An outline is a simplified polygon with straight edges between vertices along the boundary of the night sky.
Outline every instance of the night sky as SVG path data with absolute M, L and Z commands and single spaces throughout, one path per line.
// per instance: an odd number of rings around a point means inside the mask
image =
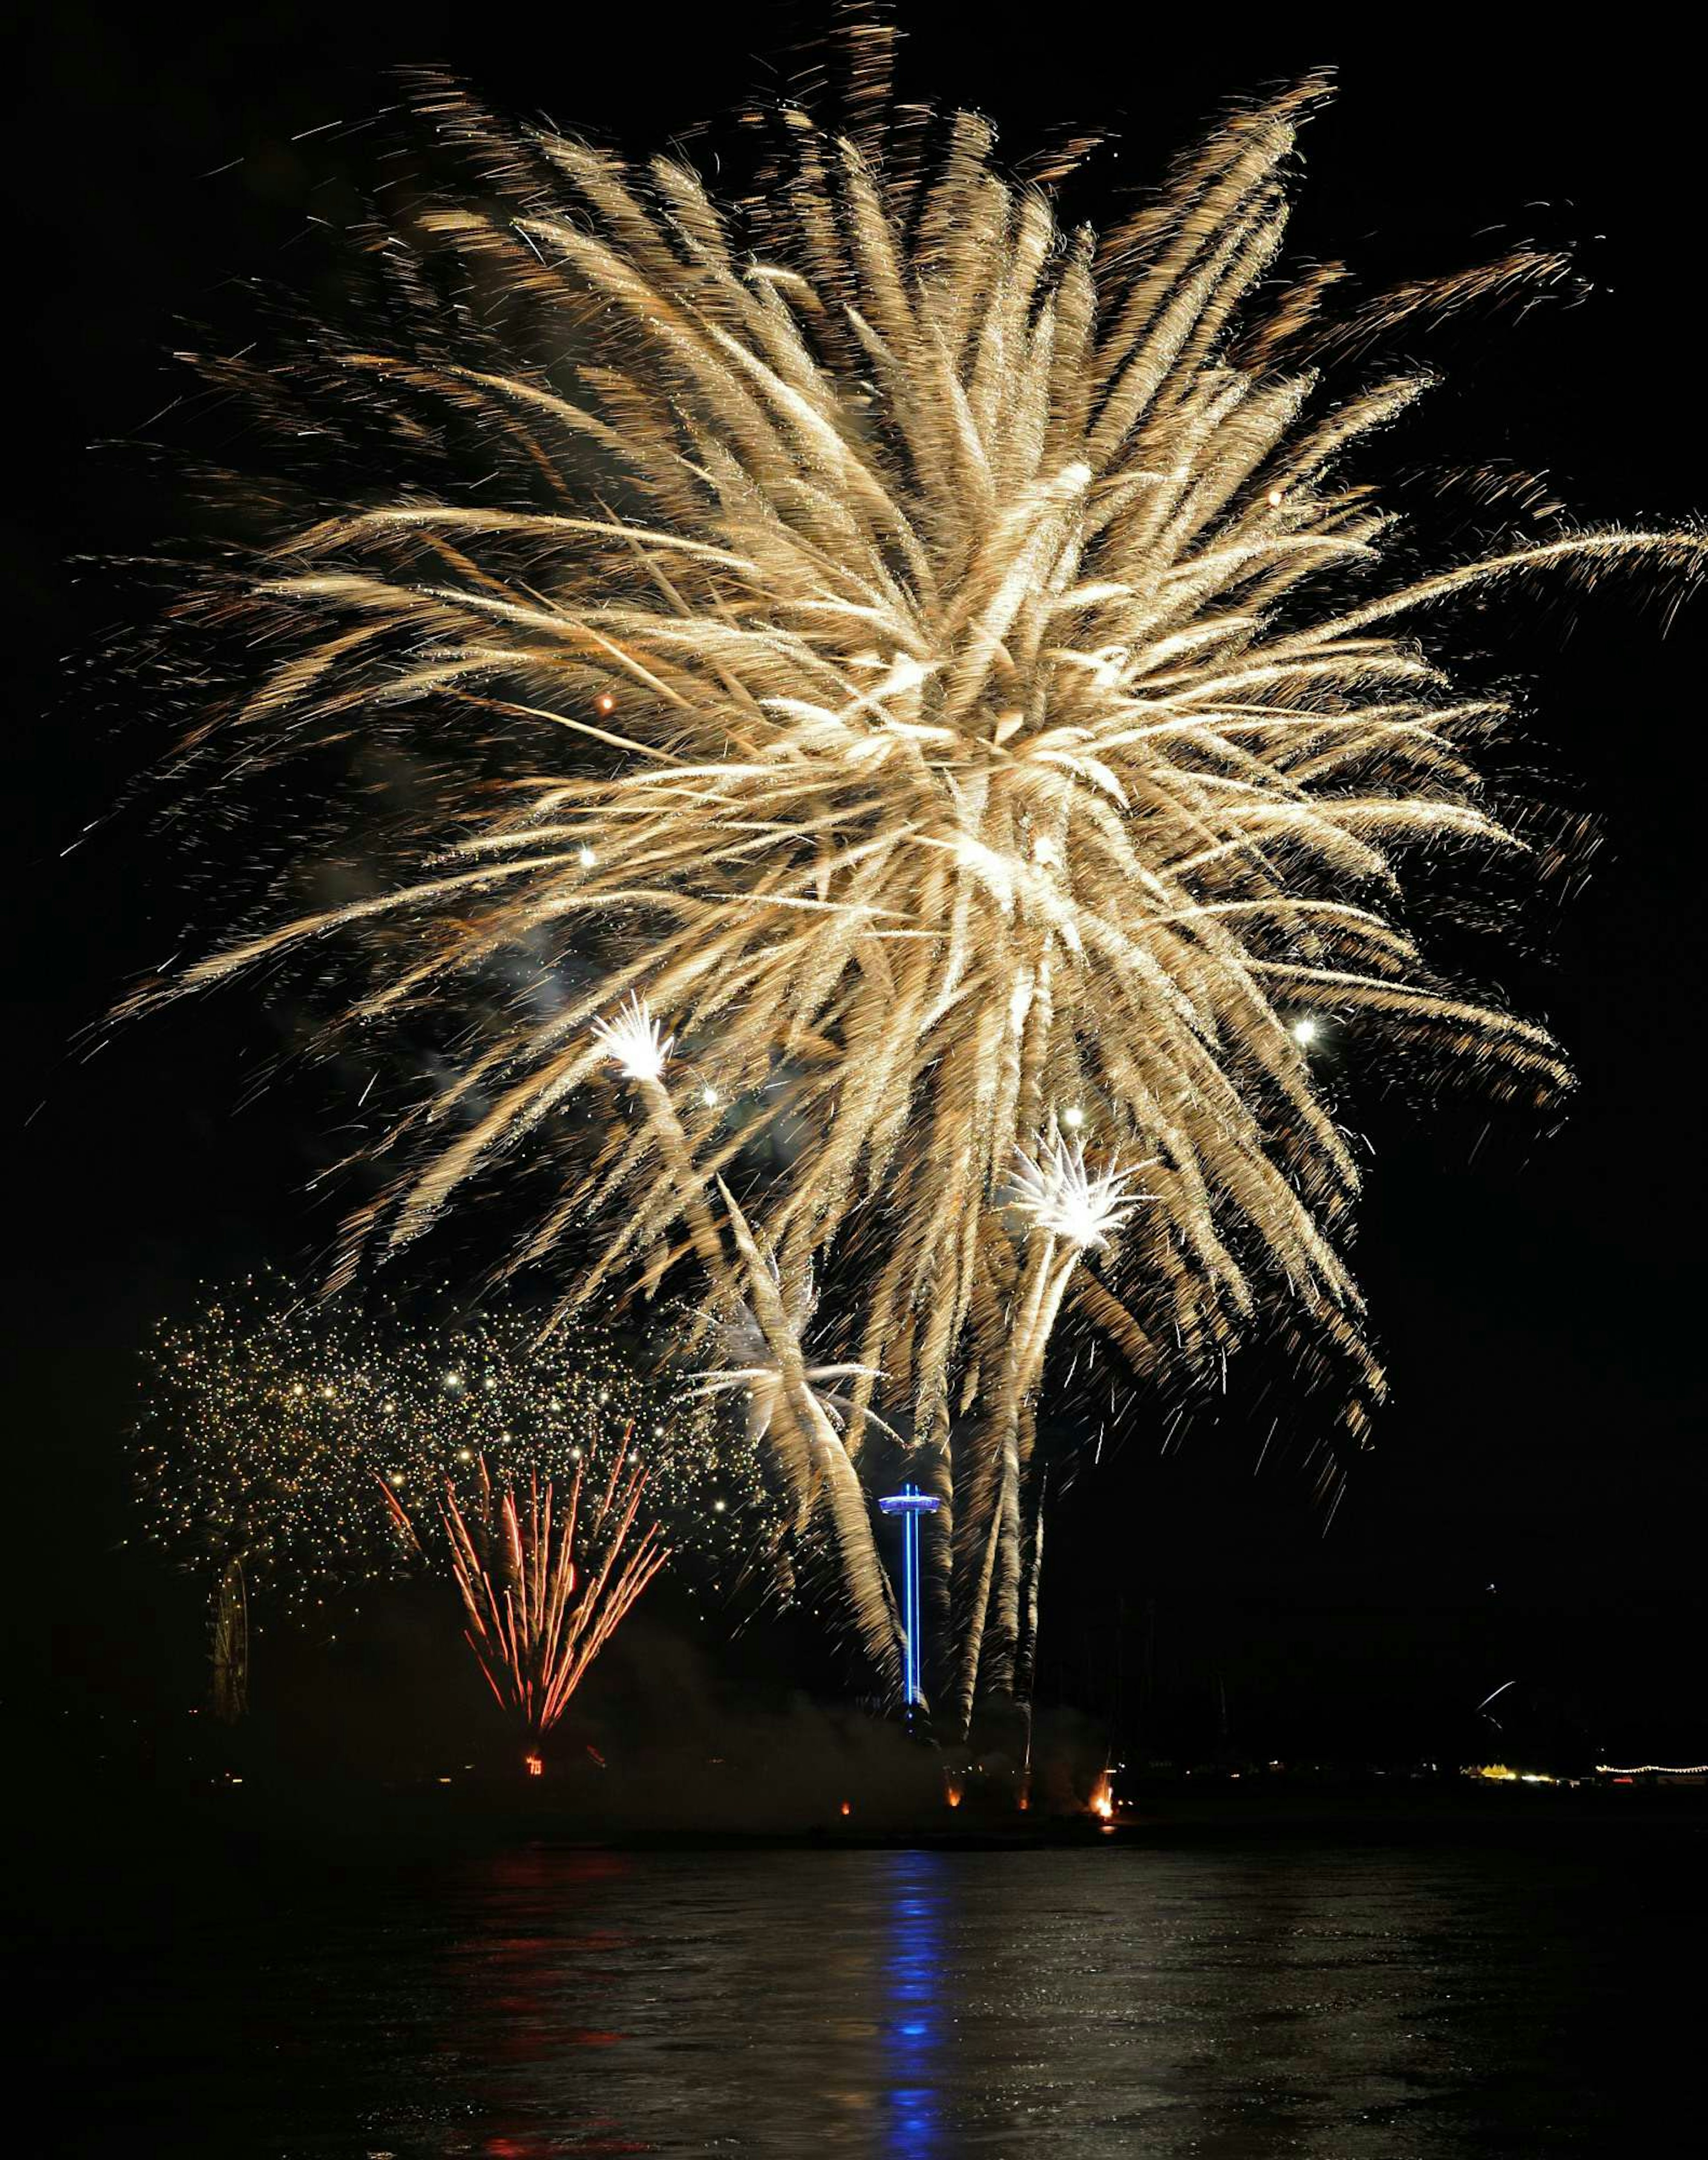
M 1179 1751 L 1229 1742 L 1254 1752 L 1418 1756 L 1555 1745 L 1672 1761 L 1704 1758 L 1700 1221 L 1704 1159 L 1697 1050 L 1704 948 L 1701 705 L 1708 594 L 1666 626 L 1638 577 L 1519 595 L 1436 634 L 1483 653 L 1480 675 L 1528 681 L 1528 735 L 1556 799 L 1594 810 L 1604 835 L 1586 880 L 1537 904 L 1531 950 L 1475 948 L 1474 965 L 1555 1025 L 1582 1079 L 1560 1131 L 1467 1100 L 1425 1120 L 1396 1099 L 1358 1105 L 1374 1156 L 1356 1254 L 1394 1396 L 1328 1536 L 1300 1475 L 1257 1458 L 1256 1366 L 1235 1373 L 1223 1410 L 1164 1458 L 1146 1420 L 1069 1496 L 1046 1571 L 1042 1689 Z M 179 318 L 232 319 L 235 277 L 273 278 L 312 293 L 336 260 L 327 227 L 372 175 L 373 135 L 312 132 L 395 101 L 397 64 L 446 60 L 497 106 L 646 150 L 786 76 L 815 16 L 800 8 L 588 10 L 388 9 L 253 6 L 195 34 L 172 10 L 67 5 L 37 12 L 11 175 L 22 191 L 10 334 L 23 364 L 7 417 L 8 484 L 1 496 L 13 690 L 12 1168 L 4 1318 L 11 1349 L 8 1571 L 23 1603 L 24 1711 L 51 1726 L 174 1716 L 197 1687 L 198 1605 L 153 1556 L 114 1548 L 126 1531 L 119 1448 L 145 1327 L 212 1280 L 266 1259 L 307 1269 L 336 1213 L 303 1189 L 330 1150 L 313 1079 L 249 1095 L 248 1077 L 278 1047 L 267 1020 L 241 993 L 127 1031 L 90 1056 L 82 1036 L 134 974 L 179 943 L 183 864 L 138 815 L 96 824 L 164 737 L 88 660 L 138 604 L 117 574 L 68 559 L 146 549 L 177 516 L 143 460 L 90 444 L 142 434 L 180 387 L 166 358 Z M 1464 266 L 1515 234 L 1577 243 L 1589 294 L 1398 346 L 1450 374 L 1421 419 L 1375 445 L 1367 470 L 1500 457 L 1538 470 L 1585 519 L 1681 520 L 1707 505 L 1694 243 L 1700 119 L 1695 72 L 1647 44 L 1626 49 L 1570 39 L 1499 50 L 1456 23 L 1403 50 L 1332 28 L 1158 43 L 1151 12 L 1059 3 L 952 34 L 961 9 L 908 9 L 904 93 L 984 106 L 1016 156 L 1060 122 L 1114 127 L 1080 193 L 1092 214 L 1157 171 L 1226 98 L 1327 62 L 1340 70 L 1339 101 L 1308 129 L 1294 257 L 1345 254 L 1373 279 Z M 828 1683 L 805 1642 L 782 1635 L 761 1646 L 807 1685 Z M 1474 1706 L 1512 1678 L 1515 1725 L 1478 1731 Z M 449 1278 L 460 1261 L 454 1233 L 431 1256 Z

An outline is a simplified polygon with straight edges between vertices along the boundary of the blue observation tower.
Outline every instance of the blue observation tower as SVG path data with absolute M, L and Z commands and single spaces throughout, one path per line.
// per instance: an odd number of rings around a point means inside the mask
M 941 1503 L 939 1498 L 924 1493 L 911 1479 L 898 1493 L 880 1498 L 878 1504 L 884 1514 L 902 1517 L 904 1529 L 903 1567 L 903 1620 L 905 1640 L 905 1702 L 910 1709 L 924 1703 L 921 1673 L 920 1518 L 937 1510 Z

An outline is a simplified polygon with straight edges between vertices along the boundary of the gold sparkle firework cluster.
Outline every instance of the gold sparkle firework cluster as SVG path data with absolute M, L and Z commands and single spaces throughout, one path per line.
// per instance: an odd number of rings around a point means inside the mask
M 642 1380 L 610 1336 L 589 1321 L 542 1342 L 518 1314 L 490 1313 L 441 1327 L 408 1322 L 385 1307 L 308 1301 L 267 1275 L 212 1296 L 190 1321 L 159 1329 L 143 1382 L 143 1411 L 133 1446 L 138 1492 L 149 1534 L 190 1565 L 241 1568 L 257 1588 L 289 1609 L 324 1602 L 363 1583 L 403 1576 L 428 1546 L 453 1536 L 451 1517 L 483 1521 L 507 1493 L 552 1486 L 566 1498 L 579 1480 L 594 1495 L 580 1517 L 584 1534 L 618 1519 L 632 1498 L 652 1547 L 674 1551 L 719 1602 L 770 1580 L 763 1564 L 781 1524 L 757 1452 L 715 1425 L 706 1405 Z M 622 1508 L 595 1505 L 608 1484 L 622 1494 Z M 400 1537 L 399 1509 L 418 1527 Z
M 1503 714 L 1399 623 L 1456 593 L 1550 563 L 1696 558 L 1690 537 L 1576 532 L 1397 585 L 1380 574 L 1394 527 L 1351 464 L 1425 387 L 1410 371 L 1347 387 L 1330 360 L 1419 309 L 1550 278 L 1560 264 L 1528 254 L 1328 324 L 1329 273 L 1276 282 L 1295 129 L 1314 86 L 1227 121 L 1145 205 L 1104 235 L 1061 226 L 1050 191 L 1003 175 L 984 121 L 953 115 L 938 137 L 829 136 L 791 110 L 780 161 L 732 207 L 677 157 L 636 168 L 557 134 L 510 135 L 450 92 L 428 102 L 467 179 L 375 228 L 386 301 L 368 337 L 319 332 L 294 366 L 216 365 L 290 434 L 341 445 L 339 489 L 284 504 L 270 543 L 212 579 L 201 605 L 272 656 L 270 672 L 197 749 L 251 766 L 337 744 L 413 745 L 413 807 L 396 855 L 365 854 L 358 896 L 306 907 L 190 967 L 164 994 L 333 943 L 361 954 L 342 1022 L 363 1030 L 444 1012 L 465 1028 L 449 1071 L 373 1137 L 392 1181 L 352 1221 L 348 1254 L 400 1248 L 512 1150 L 543 1165 L 553 1189 L 515 1256 L 561 1269 L 567 1316 L 608 1285 L 681 1293 L 765 1396 L 764 1425 L 803 1515 L 828 1522 L 865 1645 L 893 1678 L 897 1626 L 861 1481 L 881 1431 L 940 1501 L 927 1592 L 947 1652 L 935 1687 L 963 1726 L 979 1690 L 1024 1691 L 1042 1534 L 1039 1389 L 1058 1327 L 1096 1330 L 1139 1373 L 1192 1368 L 1279 1312 L 1342 1352 L 1367 1397 L 1380 1391 L 1342 1244 L 1359 1171 L 1306 1041 L 1343 1022 L 1419 1070 L 1467 1063 L 1498 1090 L 1546 1095 L 1565 1075 L 1541 1028 L 1435 979 L 1397 905 L 1411 862 L 1511 849 L 1470 756 Z

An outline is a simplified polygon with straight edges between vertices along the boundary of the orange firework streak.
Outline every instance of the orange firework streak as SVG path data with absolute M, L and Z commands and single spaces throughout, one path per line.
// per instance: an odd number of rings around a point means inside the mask
M 468 1617 L 465 1635 L 500 1706 L 519 1721 L 529 1742 L 538 1742 L 557 1723 L 599 1652 L 669 1555 L 656 1524 L 649 1524 L 631 1547 L 628 1542 L 646 1481 L 646 1466 L 637 1466 L 625 1482 L 621 1475 L 631 1428 L 627 1428 L 596 1510 L 584 1527 L 584 1540 L 601 1557 L 578 1599 L 575 1541 L 581 1522 L 582 1474 L 578 1468 L 563 1513 L 554 1517 L 553 1484 L 532 1478 L 525 1516 L 511 1488 L 495 1495 L 484 1455 L 479 1461 L 481 1501 L 473 1532 L 448 1477 L 442 1514 L 454 1575 Z M 386 1486 L 387 1502 L 401 1531 L 421 1549 L 413 1524 L 396 1494 Z

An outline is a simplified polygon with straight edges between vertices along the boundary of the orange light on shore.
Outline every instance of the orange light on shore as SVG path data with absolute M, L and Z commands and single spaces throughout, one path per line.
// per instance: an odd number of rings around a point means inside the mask
M 845 1800 L 840 1804 L 840 1813 L 843 1817 L 849 1817 L 851 1814 L 851 1802 Z
M 529 1753 L 524 1758 L 525 1769 L 530 1777 L 542 1777 L 543 1771 L 543 1758 L 537 1753 Z
M 953 1775 L 945 1777 L 945 1799 L 947 1805 L 952 1809 L 958 1809 L 961 1804 L 963 1794 L 963 1785 L 961 1779 Z
M 1106 1824 L 1111 1822 L 1116 1810 L 1110 1773 L 1105 1770 L 1094 1787 L 1088 1803 L 1090 1810 Z

